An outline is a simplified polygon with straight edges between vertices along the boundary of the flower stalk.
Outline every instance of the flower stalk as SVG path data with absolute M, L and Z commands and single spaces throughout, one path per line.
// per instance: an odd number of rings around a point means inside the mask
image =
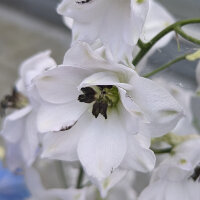
M 140 51 L 134 59 L 132 63 L 136 66 L 142 59 L 153 46 L 162 38 L 169 33 L 173 31 L 174 31 L 180 35 L 187 40 L 196 44 L 200 45 L 200 40 L 197 39 L 190 36 L 184 32 L 181 28 L 182 27 L 189 24 L 193 24 L 200 23 L 200 18 L 195 19 L 183 20 L 182 20 L 175 23 L 169 26 L 156 35 L 152 40 L 147 43 L 143 43 L 140 39 L 138 42 L 138 46 L 142 49 Z
M 145 78 L 148 78 L 166 69 L 170 67 L 172 67 L 170 66 L 182 60 L 185 60 L 186 58 L 189 54 L 185 54 L 185 55 L 178 57 L 177 58 L 158 68 L 149 73 L 144 75 Z
M 79 189 L 83 188 L 82 187 L 82 183 L 84 176 L 84 171 L 81 165 L 79 171 L 79 172 L 77 180 L 76 188 Z

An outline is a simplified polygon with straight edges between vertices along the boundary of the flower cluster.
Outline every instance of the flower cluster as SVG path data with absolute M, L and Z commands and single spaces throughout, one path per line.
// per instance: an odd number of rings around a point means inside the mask
M 178 200 L 184 199 L 200 200 L 199 188 L 200 172 L 200 139 L 198 135 L 199 118 L 200 114 L 196 114 L 196 128 L 193 123 L 193 114 L 190 106 L 191 98 L 199 98 L 199 87 L 195 95 L 163 80 L 144 78 L 138 72 L 146 66 L 145 62 L 140 63 L 139 70 L 132 64 L 132 60 L 139 50 L 138 41 L 143 44 L 149 41 L 164 28 L 174 22 L 174 18 L 159 4 L 151 0 L 64 0 L 58 5 L 57 12 L 62 15 L 66 24 L 72 31 L 73 40 L 70 49 L 66 52 L 62 63 L 58 65 L 50 55 L 50 51 L 45 51 L 37 54 L 23 62 L 20 68 L 19 78 L 14 87 L 12 94 L 4 97 L 1 102 L 1 115 L 5 117 L 1 134 L 4 140 L 6 148 L 6 163 L 10 170 L 24 173 L 27 185 L 31 194 L 30 200 L 54 200 L 58 199 L 67 200 L 90 200 L 105 199 L 112 200 L 123 199 L 132 200 L 136 199 L 143 200 Z M 136 189 L 139 172 L 145 173 L 152 172 L 150 184 L 139 195 Z M 161 40 L 148 54 L 150 56 L 154 50 L 167 44 L 173 35 L 169 33 L 169 36 Z M 160 158 L 154 154 L 163 150 L 168 153 L 164 158 Z M 200 64 L 196 74 L 199 85 L 200 69 Z

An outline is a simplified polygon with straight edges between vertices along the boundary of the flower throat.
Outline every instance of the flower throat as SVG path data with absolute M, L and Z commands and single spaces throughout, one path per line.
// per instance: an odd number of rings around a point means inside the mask
M 79 95 L 78 100 L 81 102 L 87 103 L 91 103 L 94 102 L 92 112 L 96 119 L 99 115 L 99 114 L 103 115 L 106 120 L 107 118 L 107 113 L 108 109 L 112 108 L 116 106 L 119 100 L 119 95 L 117 87 L 110 85 L 97 85 L 99 86 L 91 87 L 87 87 L 81 88 L 81 92 L 82 90 L 83 94 Z

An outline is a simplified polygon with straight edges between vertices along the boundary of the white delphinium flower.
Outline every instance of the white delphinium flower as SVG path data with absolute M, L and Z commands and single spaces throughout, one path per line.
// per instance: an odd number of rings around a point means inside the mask
M 115 59 L 120 60 L 124 60 L 129 55 L 131 55 L 134 46 L 136 45 L 142 30 L 146 17 L 148 10 L 149 4 L 149 0 L 83 0 L 63 0 L 59 6 L 57 10 L 59 14 L 72 18 L 74 20 L 72 29 L 73 33 L 73 40 L 78 40 L 87 42 L 91 44 L 98 39 L 106 46 L 110 49 Z M 67 20 L 68 25 L 72 25 L 71 21 Z
M 182 107 L 184 111 L 184 117 L 180 120 L 175 128 L 171 132 L 175 134 L 181 135 L 192 134 L 196 134 L 198 133 L 193 123 L 193 117 L 191 108 L 190 103 L 191 105 L 191 99 L 194 93 L 194 92 L 187 90 L 183 88 L 178 85 L 171 83 L 167 82 L 167 80 L 166 79 L 156 78 L 154 79 L 152 79 L 161 85 L 168 90 L 173 97 L 177 100 Z
M 53 161 L 38 160 L 34 165 L 34 167 L 26 168 L 25 171 L 25 178 L 27 186 L 31 194 L 31 197 L 27 200 L 58 200 L 56 199 L 63 200 L 86 200 L 85 195 L 85 189 L 77 189 L 71 186 L 68 187 L 68 182 L 71 182 L 71 180 L 65 179 L 65 172 L 63 175 L 64 170 L 63 166 L 58 166 L 63 164 L 56 161 L 51 162 Z
M 165 28 L 171 24 L 175 22 L 175 20 L 173 16 L 159 3 L 153 0 L 149 0 L 149 9 L 144 26 L 140 35 L 140 39 L 144 42 L 148 42 L 161 31 Z M 137 68 L 138 72 L 142 70 L 146 64 L 147 60 L 150 55 L 152 55 L 155 50 L 163 47 L 172 39 L 173 35 L 173 33 L 169 33 L 171 34 L 168 34 L 157 43 L 153 48 L 145 57 L 141 62 L 141 63 Z M 66 26 L 71 29 L 73 28 L 73 19 L 68 17 L 63 16 L 63 20 Z M 134 57 L 138 53 L 139 49 L 138 47 L 135 47 L 134 50 L 132 49 Z M 128 56 L 126 60 L 125 61 L 129 63 L 131 63 L 132 59 L 133 56 Z
M 173 129 L 182 116 L 182 109 L 171 95 L 152 81 L 141 77 L 132 69 L 108 59 L 108 56 L 102 57 L 97 53 L 93 51 L 87 44 L 78 42 L 66 53 L 63 65 L 57 67 L 42 74 L 35 79 L 35 86 L 44 103 L 39 110 L 37 122 L 40 132 L 52 132 L 45 135 L 43 139 L 44 150 L 43 157 L 58 159 L 69 161 L 80 161 L 88 175 L 100 181 L 110 176 L 118 167 L 146 172 L 154 167 L 155 158 L 153 152 L 149 149 L 150 143 L 149 136 L 158 136 L 164 134 Z
M 153 174 L 151 182 L 149 186 L 147 186 L 141 194 L 138 199 L 141 200 L 159 200 L 163 199 L 168 200 L 199 200 L 200 198 L 200 182 L 199 184 L 200 176 L 200 138 L 196 139 L 190 140 L 176 147 L 172 152 L 158 167 Z
M 20 77 L 16 84 L 15 89 L 13 89 L 12 95 L 7 95 L 1 103 L 2 112 L 6 111 L 4 109 L 10 108 L 15 110 L 5 118 L 1 134 L 5 140 L 7 151 L 7 163 L 10 169 L 14 170 L 21 166 L 24 163 L 28 165 L 32 164 L 35 158 L 38 145 L 38 139 L 36 123 L 36 110 L 33 109 L 35 102 L 30 98 L 29 89 L 32 83 L 32 79 L 40 73 L 48 68 L 56 65 L 55 61 L 50 57 L 50 51 L 46 51 L 35 55 L 32 57 L 24 61 L 21 66 L 19 75 Z

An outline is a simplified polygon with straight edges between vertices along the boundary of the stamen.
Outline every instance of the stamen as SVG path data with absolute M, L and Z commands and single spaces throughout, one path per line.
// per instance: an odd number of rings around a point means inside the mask
M 89 103 L 93 103 L 91 102 L 95 101 L 95 95 L 96 93 L 94 89 L 90 87 L 84 87 L 86 88 L 81 88 L 81 90 L 84 94 L 79 95 L 78 99 L 80 102 Z
M 194 172 L 191 177 L 194 181 L 197 181 L 198 180 L 199 182 L 200 178 L 200 166 L 197 166 L 194 171 Z
M 90 94 L 93 95 L 91 94 L 95 95 L 96 93 L 94 89 L 90 87 L 84 87 L 86 88 L 81 88 L 81 91 L 85 94 Z
M 93 106 L 92 113 L 95 117 L 96 119 L 100 113 L 101 114 L 103 115 L 106 120 L 107 118 L 107 112 L 108 104 L 105 102 L 95 102 Z
M 94 86 L 94 88 L 90 87 L 81 88 L 81 92 L 82 90 L 83 94 L 79 95 L 78 100 L 81 102 L 87 103 L 91 103 L 94 102 L 92 110 L 92 113 L 95 117 L 96 119 L 99 115 L 99 114 L 103 115 L 104 118 L 107 119 L 107 113 L 108 107 L 113 107 L 118 103 L 119 97 L 118 90 L 115 86 L 109 85 L 97 85 L 99 86 Z
M 15 89 L 17 88 L 13 88 L 12 94 L 10 95 L 6 95 L 0 103 L 0 115 L 3 116 L 5 115 L 6 111 L 7 108 L 20 109 L 27 105 L 28 103 L 28 99 L 22 94 Z
M 81 94 L 83 95 L 79 95 L 78 100 L 81 102 L 87 103 L 91 103 L 96 100 L 95 99 L 94 95 L 89 95 Z

